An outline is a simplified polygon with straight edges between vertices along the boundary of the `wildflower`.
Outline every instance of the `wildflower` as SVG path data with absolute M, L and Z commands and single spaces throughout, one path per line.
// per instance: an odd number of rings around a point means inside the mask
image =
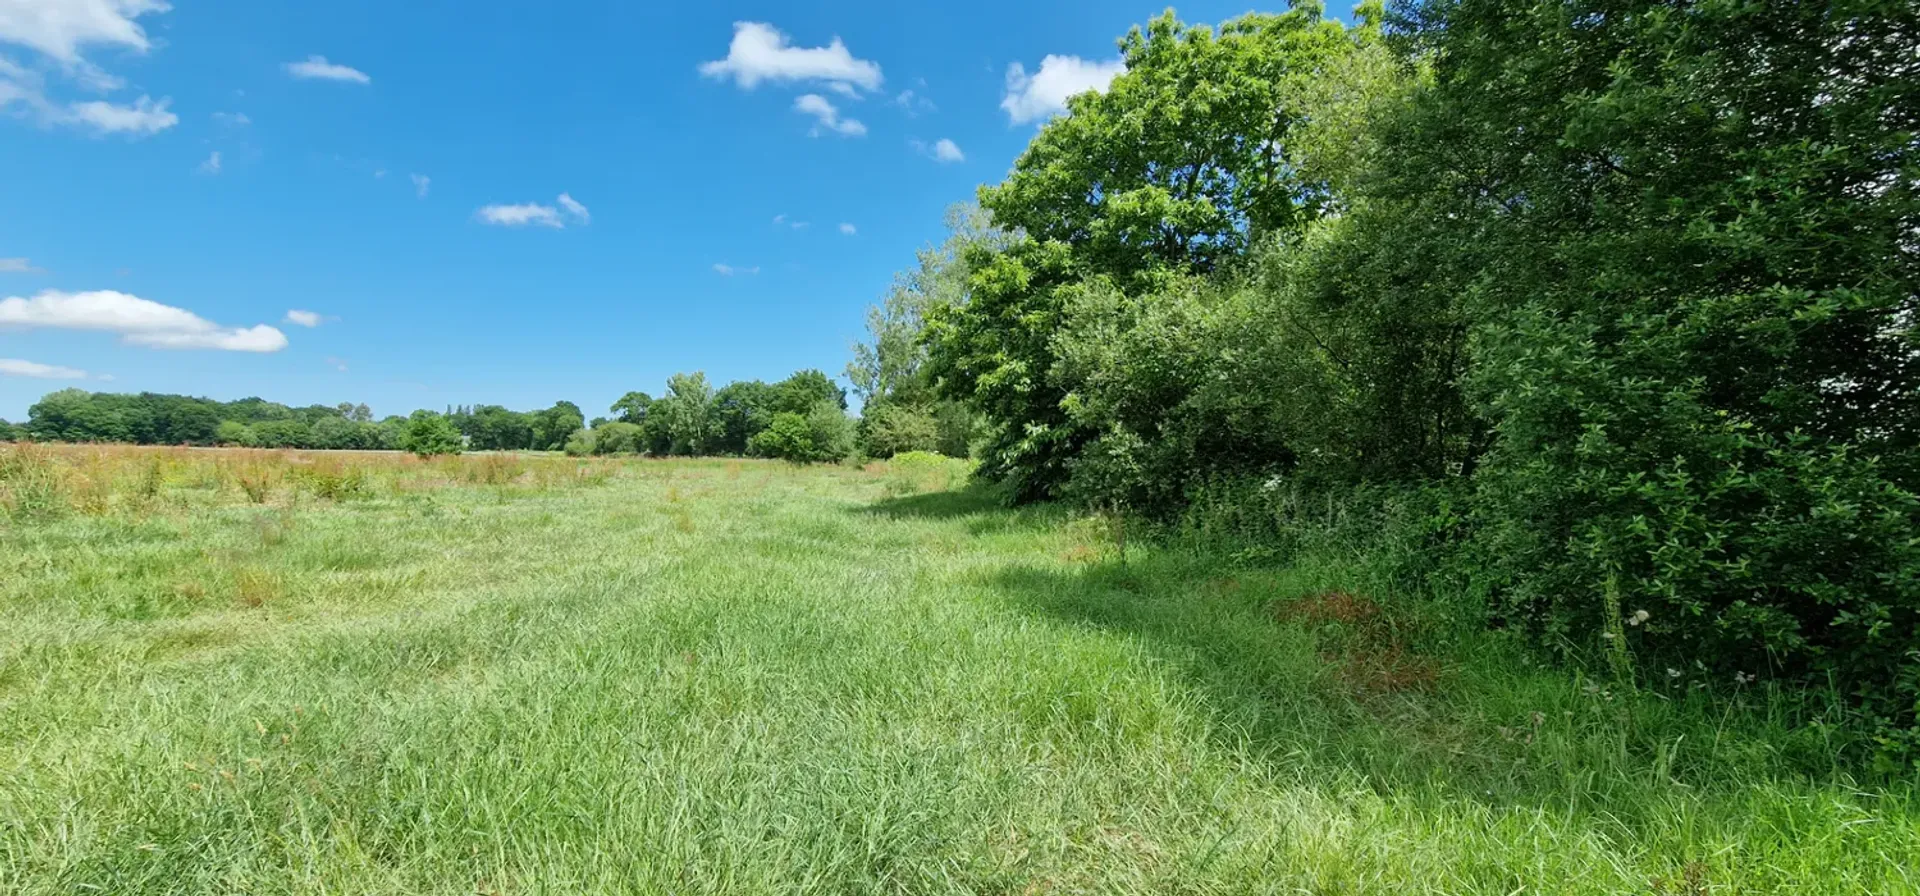
M 1682 675 L 1681 670 L 1673 668 L 1668 668 L 1666 672 L 1668 679 L 1679 679 Z
M 1743 672 L 1736 672 L 1734 679 L 1736 684 L 1743 685 L 1756 681 L 1756 677 Z
M 1644 609 L 1636 611 L 1631 617 L 1626 619 L 1627 624 L 1634 626 L 1639 626 L 1650 618 L 1650 613 Z

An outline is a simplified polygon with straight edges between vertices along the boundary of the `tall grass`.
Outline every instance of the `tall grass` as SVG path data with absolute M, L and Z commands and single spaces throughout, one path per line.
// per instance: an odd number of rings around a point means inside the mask
M 10 502 L 20 482 L 63 481 L 92 458 L 116 471 L 109 512 L 13 513 L 0 533 L 0 893 L 1382 893 L 1915 893 L 1920 817 L 1913 781 L 1868 777 L 1840 760 L 1823 727 L 1786 713 L 1765 690 L 1631 692 L 1534 664 L 1493 633 L 1432 637 L 1335 554 L 1301 549 L 1292 564 L 1195 540 L 1133 544 L 1122 566 L 1105 527 L 1050 509 L 1008 511 L 982 490 L 933 488 L 916 472 L 734 461 L 524 459 L 525 473 L 489 483 L 484 460 L 39 449 L 0 458 Z M 209 482 L 208 465 L 278 470 L 267 504 Z M 333 500 L 314 493 L 334 462 L 364 471 L 366 494 Z M 154 455 L 163 469 L 158 497 L 141 505 Z

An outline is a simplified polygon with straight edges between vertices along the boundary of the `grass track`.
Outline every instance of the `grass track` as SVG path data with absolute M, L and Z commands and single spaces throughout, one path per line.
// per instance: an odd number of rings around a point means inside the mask
M 1920 823 L 1911 785 L 1860 787 L 1824 760 L 1818 731 L 1789 730 L 1754 707 L 1607 695 L 1560 672 L 1529 670 L 1491 636 L 1449 645 L 1422 687 L 1367 689 L 1343 674 L 1356 645 L 1338 628 L 1276 619 L 1274 604 L 1342 584 L 1338 569 L 1226 570 L 1215 559 L 1139 550 L 1122 569 L 1090 529 L 1049 511 L 1002 511 L 970 491 L 889 497 L 884 473 L 734 462 L 629 462 L 603 484 L 529 490 L 473 485 L 287 508 L 183 503 L 180 510 L 0 525 L 0 893 L 1694 893 L 1916 893 Z

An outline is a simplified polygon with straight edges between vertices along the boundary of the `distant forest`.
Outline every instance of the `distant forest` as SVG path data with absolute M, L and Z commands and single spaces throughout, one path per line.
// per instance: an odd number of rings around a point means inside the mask
M 458 406 L 378 419 L 364 402 L 294 407 L 254 397 L 231 401 L 159 393 L 117 394 L 68 389 L 52 393 L 31 407 L 25 424 L 0 423 L 0 440 L 347 450 L 418 450 L 425 454 L 465 450 L 565 450 L 573 454 L 752 455 L 801 460 L 840 460 L 859 450 L 860 425 L 846 413 L 846 392 L 821 371 L 805 369 L 779 382 L 741 381 L 714 388 L 703 373 L 675 374 L 659 399 L 640 391 L 629 392 L 591 422 L 577 404 L 563 400 L 541 410 L 516 411 L 497 405 Z M 951 441 L 957 453 L 965 453 L 965 434 Z

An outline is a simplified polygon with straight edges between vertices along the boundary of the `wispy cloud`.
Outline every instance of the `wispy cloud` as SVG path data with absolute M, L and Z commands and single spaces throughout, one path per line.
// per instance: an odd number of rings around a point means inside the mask
M 19 359 L 0 358 L 0 375 L 48 379 L 60 379 L 79 380 L 92 378 L 91 374 L 81 369 L 45 364 Z
M 30 298 L 10 297 L 0 301 L 0 328 L 13 327 L 115 332 L 128 344 L 175 349 L 208 349 L 247 352 L 275 352 L 287 346 L 286 336 L 276 328 L 262 324 L 247 328 L 223 327 L 180 308 L 111 290 L 74 293 L 46 290 Z
M 932 101 L 914 90 L 908 89 L 895 96 L 891 103 L 902 108 L 909 117 L 916 117 L 920 114 L 936 111 L 936 106 Z
M 852 236 L 857 234 L 857 229 L 855 225 L 851 223 L 840 223 L 838 230 L 844 235 Z
M 29 259 L 22 257 L 14 258 L 0 258 L 0 273 L 43 273 L 42 269 L 31 265 Z
M 839 38 L 835 36 L 827 47 L 803 48 L 792 46 L 787 36 L 769 23 L 737 22 L 727 58 L 702 64 L 698 69 L 704 76 L 723 80 L 731 79 L 742 88 L 752 89 L 762 82 L 822 82 L 846 86 L 832 89 L 847 91 L 854 89 L 878 90 L 883 81 L 880 65 L 873 62 L 855 58 Z
M 315 312 L 304 310 L 294 309 L 286 312 L 283 322 L 310 328 L 321 326 L 324 320 L 323 316 Z
M 90 128 L 101 134 L 126 134 L 136 136 L 148 136 L 170 128 L 178 123 L 179 117 L 169 110 L 170 97 L 155 101 L 144 95 L 130 105 L 98 101 L 75 103 L 68 107 L 68 115 L 71 122 Z
M 295 78 L 311 80 L 322 80 L 366 85 L 371 83 L 371 77 L 360 70 L 344 65 L 329 62 L 323 55 L 312 55 L 307 60 L 285 64 L 285 70 Z
M 1019 62 L 1011 63 L 1006 74 L 1006 93 L 1000 105 L 1015 125 L 1052 117 L 1066 111 L 1068 97 L 1089 91 L 1104 91 L 1114 78 L 1126 71 L 1122 60 L 1102 62 L 1090 61 L 1073 56 L 1048 55 L 1043 59 L 1038 73 L 1029 74 Z
M 222 169 L 222 155 L 220 151 L 213 151 L 206 160 L 202 162 L 198 169 L 199 173 L 211 175 L 220 173 Z
M 220 124 L 232 127 L 245 127 L 252 123 L 250 117 L 243 113 L 231 113 L 218 111 L 211 114 L 214 121 Z
M 838 109 L 827 99 L 817 94 L 806 94 L 797 98 L 794 105 L 795 110 L 813 116 L 817 122 L 816 126 L 810 130 L 810 136 L 818 136 L 826 130 L 846 136 L 864 136 L 867 132 L 866 126 L 858 120 L 841 118 Z
M 410 175 L 411 180 L 415 188 L 417 197 L 423 199 L 427 197 L 429 193 L 431 182 L 431 178 L 425 175 L 416 173 Z
M 757 275 L 760 271 L 760 267 L 756 266 L 748 267 L 737 267 L 721 263 L 712 264 L 712 271 L 724 277 L 732 277 L 738 275 Z
M 568 217 L 580 224 L 590 223 L 591 217 L 588 208 L 566 193 L 562 193 L 556 200 L 559 208 L 538 203 L 510 204 L 497 204 L 485 206 L 477 211 L 476 216 L 485 223 L 501 226 L 516 227 L 532 225 L 560 229 L 565 228 Z
M 536 203 L 520 204 L 495 204 L 482 207 L 476 213 L 478 218 L 485 223 L 501 226 L 514 227 L 534 225 L 559 229 L 565 226 L 556 208 Z

